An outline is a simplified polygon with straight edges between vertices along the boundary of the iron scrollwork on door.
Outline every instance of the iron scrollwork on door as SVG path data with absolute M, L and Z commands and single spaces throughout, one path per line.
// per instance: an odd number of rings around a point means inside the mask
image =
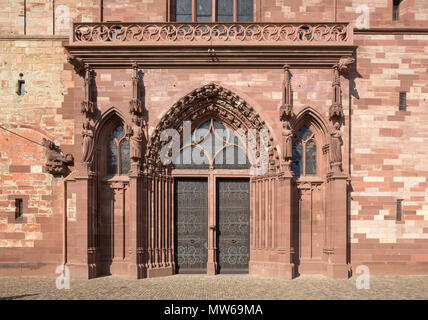
M 218 258 L 219 268 L 221 273 L 239 273 L 248 271 L 249 253 L 249 232 L 250 222 L 249 224 L 250 211 L 249 202 L 250 198 L 249 181 L 245 179 L 219 179 L 217 183 L 217 208 L 218 230 Z
M 204 179 L 177 179 L 175 188 L 176 192 L 175 198 L 176 204 L 176 228 L 177 268 L 180 273 L 205 273 L 208 255 L 207 250 L 207 218 L 208 212 L 207 181 Z

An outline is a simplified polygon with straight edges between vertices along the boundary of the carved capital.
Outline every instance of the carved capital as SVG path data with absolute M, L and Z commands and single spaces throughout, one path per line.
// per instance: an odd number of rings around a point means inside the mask
M 82 59 L 76 57 L 70 56 L 71 57 L 67 57 L 67 61 L 73 66 L 76 73 L 80 75 L 83 75 L 85 71 L 85 65 Z
M 280 121 L 289 121 L 292 117 L 293 114 L 292 107 L 290 104 L 282 104 L 280 108 Z
M 329 119 L 332 120 L 336 118 L 340 119 L 341 118 L 344 116 L 343 109 L 343 108 L 342 104 L 338 103 L 334 103 L 330 106 L 329 111 Z
M 84 101 L 82 101 L 81 106 L 81 113 L 85 115 L 86 118 L 88 118 L 92 117 L 95 113 L 95 106 L 93 102 L 88 100 Z
M 134 115 L 141 115 L 143 111 L 143 105 L 141 100 L 135 99 L 131 99 L 129 105 L 129 112 Z

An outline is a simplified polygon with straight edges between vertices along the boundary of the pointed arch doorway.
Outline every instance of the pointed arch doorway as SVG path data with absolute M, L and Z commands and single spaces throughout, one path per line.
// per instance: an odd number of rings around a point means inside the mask
M 173 273 L 183 271 L 212 274 L 221 273 L 247 273 L 260 274 L 264 273 L 268 253 L 277 254 L 275 247 L 281 247 L 281 255 L 269 265 L 286 277 L 291 275 L 290 250 L 284 254 L 282 248 L 290 245 L 288 238 L 282 236 L 284 227 L 280 219 L 288 219 L 290 213 L 282 214 L 286 208 L 278 204 L 278 196 L 265 197 L 268 191 L 281 193 L 283 182 L 278 182 L 280 170 L 276 148 L 272 145 L 273 139 L 259 115 L 238 96 L 216 84 L 209 84 L 193 91 L 181 99 L 165 114 L 152 134 L 147 147 L 142 191 L 143 199 L 142 231 L 139 235 L 141 246 L 141 265 L 146 266 L 148 277 L 167 274 L 160 270 L 165 266 Z M 177 163 L 165 165 L 160 156 L 164 146 L 170 141 L 161 139 L 162 132 L 171 128 L 178 131 L 181 144 Z M 249 155 L 239 137 L 232 135 L 240 129 L 247 135 L 250 129 L 257 133 L 257 152 L 260 162 L 250 165 L 248 159 Z M 184 132 L 183 121 L 191 121 L 191 129 L 188 133 Z M 280 222 L 277 227 L 274 223 L 275 219 Z M 158 199 L 172 199 L 163 202 Z M 267 135 L 259 135 L 264 130 Z M 284 228 L 290 228 L 289 222 Z

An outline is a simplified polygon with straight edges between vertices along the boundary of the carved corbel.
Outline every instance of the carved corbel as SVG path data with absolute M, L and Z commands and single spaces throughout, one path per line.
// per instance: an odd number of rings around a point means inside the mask
M 93 70 L 89 65 L 85 64 L 85 75 L 84 80 L 85 98 L 83 102 L 82 100 L 81 106 L 81 110 L 82 114 L 84 114 L 86 118 L 88 118 L 92 117 L 95 113 L 95 104 L 94 102 L 92 89 L 93 89 L 94 74 Z
M 355 58 L 345 57 L 339 60 L 339 71 L 341 74 L 345 74 L 345 75 L 349 73 L 351 65 L 355 62 Z
M 73 66 L 76 73 L 80 75 L 81 75 L 84 73 L 85 69 L 85 65 L 82 59 L 76 57 L 70 56 L 68 58 L 67 56 L 67 61 Z
M 45 153 L 46 159 L 46 163 L 44 167 L 47 172 L 55 176 L 66 176 L 69 172 L 68 166 L 73 165 L 74 161 L 74 157 L 70 154 L 64 155 L 58 147 L 51 141 L 44 138 L 43 137 L 42 144 L 46 149 Z

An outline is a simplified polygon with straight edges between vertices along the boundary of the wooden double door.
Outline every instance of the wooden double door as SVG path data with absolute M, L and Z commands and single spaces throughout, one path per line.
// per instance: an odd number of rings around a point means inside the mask
M 249 179 L 237 178 L 214 178 L 215 187 L 209 189 L 212 176 L 208 178 L 176 178 L 175 183 L 175 240 L 177 273 L 206 273 L 209 252 L 210 248 L 215 251 L 216 264 L 218 273 L 248 273 L 248 267 L 250 247 L 249 237 L 250 231 L 250 188 Z M 210 241 L 210 229 L 214 230 L 215 234 Z M 211 211 L 216 217 L 209 217 Z M 211 228 L 212 222 L 215 222 L 215 227 Z M 216 206 L 210 209 L 212 205 Z

